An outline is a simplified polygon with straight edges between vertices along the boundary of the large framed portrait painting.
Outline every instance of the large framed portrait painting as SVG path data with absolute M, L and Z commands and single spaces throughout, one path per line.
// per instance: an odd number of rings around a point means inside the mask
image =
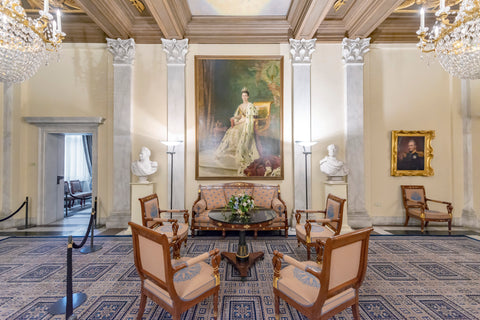
M 431 166 L 431 161 L 433 157 L 433 150 L 430 143 L 435 136 L 435 131 L 431 130 L 429 131 L 392 131 L 392 146 L 391 169 L 391 176 L 433 176 L 434 172 L 433 168 Z
M 196 179 L 224 180 L 283 179 L 284 174 L 283 157 L 283 103 L 282 99 L 283 89 L 283 56 L 278 56 L 195 56 L 196 118 Z

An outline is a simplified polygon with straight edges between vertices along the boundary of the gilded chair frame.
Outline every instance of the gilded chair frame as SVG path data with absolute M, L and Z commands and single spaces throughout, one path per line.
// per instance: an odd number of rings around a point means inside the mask
M 279 319 L 280 305 L 280 299 L 284 300 L 288 304 L 296 309 L 309 319 L 313 320 L 328 319 L 345 309 L 351 306 L 354 319 L 360 319 L 359 302 L 359 289 L 364 279 L 367 268 L 369 238 L 373 228 L 369 227 L 331 238 L 329 238 L 322 242 L 319 239 L 318 244 L 324 246 L 323 259 L 320 271 L 306 264 L 275 250 L 272 262 L 274 267 L 274 273 L 273 288 L 275 300 L 275 309 L 276 319 Z M 302 305 L 278 289 L 278 282 L 281 278 L 281 268 L 282 260 L 286 261 L 291 264 L 300 269 L 311 274 L 318 279 L 320 286 L 317 298 L 313 305 L 309 306 Z M 356 275 L 345 279 L 341 282 L 336 278 L 341 271 L 336 270 L 338 266 L 334 265 L 334 262 L 339 263 L 335 254 L 348 246 L 353 245 L 360 241 L 360 258 L 358 266 L 358 271 L 354 273 Z M 328 310 L 323 310 L 328 299 L 339 297 L 347 290 L 351 290 L 352 288 L 354 293 L 351 298 L 345 300 L 338 305 Z M 335 286 L 330 284 L 335 282 Z
M 193 258 L 174 266 L 172 264 L 169 253 L 169 245 L 167 236 L 129 221 L 132 232 L 132 236 L 134 255 L 134 260 L 137 271 L 141 281 L 141 295 L 140 304 L 137 316 L 137 320 L 141 320 L 145 309 L 147 297 L 171 314 L 173 320 L 181 320 L 181 314 L 213 294 L 214 312 L 214 319 L 216 319 L 218 311 L 218 298 L 220 286 L 219 265 L 221 259 L 219 250 L 215 249 Z M 211 264 L 216 283 L 214 287 L 206 291 L 192 300 L 182 300 L 175 289 L 174 280 L 175 273 L 189 266 L 204 260 L 211 256 Z M 162 256 L 160 260 L 164 262 L 160 268 L 165 268 L 165 280 L 160 279 L 152 270 L 147 270 L 143 267 L 142 262 L 139 237 L 142 237 L 162 246 Z M 159 287 L 167 292 L 172 302 L 171 306 L 155 294 L 145 287 L 145 280 L 149 280 Z
M 411 217 L 420 220 L 422 234 L 430 221 L 443 222 L 448 222 L 448 231 L 451 235 L 452 215 L 453 207 L 451 202 L 437 200 L 431 199 L 426 197 L 425 189 L 423 185 L 401 185 L 402 195 L 402 200 L 406 215 L 405 220 L 404 226 L 408 226 L 409 218 Z M 408 190 L 417 190 L 421 192 L 423 197 L 424 201 L 416 201 L 408 198 L 407 194 Z M 446 206 L 447 212 L 445 213 L 435 211 L 431 211 L 429 207 L 428 202 L 443 204 Z M 414 213 L 415 208 L 420 210 L 420 215 Z
M 326 200 L 326 206 L 325 210 L 296 210 L 295 216 L 297 225 L 301 225 L 301 218 L 303 213 L 307 214 L 306 215 L 306 220 L 304 225 L 307 238 L 303 239 L 297 235 L 298 247 L 301 243 L 306 246 L 307 254 L 307 259 L 310 260 L 311 254 L 311 248 L 316 246 L 315 239 L 313 242 L 311 235 L 312 223 L 318 223 L 328 229 L 332 234 L 331 236 L 339 235 L 340 234 L 343 221 L 343 213 L 344 205 L 346 200 L 335 196 L 329 193 Z M 337 219 L 327 219 L 327 213 L 328 205 L 330 201 L 338 202 L 339 206 L 339 213 Z M 312 213 L 314 214 L 319 213 L 324 213 L 324 219 L 308 219 L 308 214 Z
M 142 225 L 148 228 L 154 229 L 160 226 L 167 222 L 172 224 L 173 237 L 170 242 L 170 245 L 173 249 L 173 254 L 175 258 L 180 258 L 180 248 L 182 244 L 187 245 L 189 225 L 189 217 L 188 210 L 160 210 L 159 203 L 157 194 L 152 194 L 145 197 L 139 199 L 141 207 L 142 217 Z M 177 234 L 179 227 L 180 227 L 177 219 L 169 219 L 161 218 L 162 213 L 183 213 L 185 227 L 187 231 L 183 237 L 179 237 Z M 152 200 L 156 201 L 156 206 L 158 210 L 158 217 L 154 218 L 148 217 L 146 211 L 146 203 Z

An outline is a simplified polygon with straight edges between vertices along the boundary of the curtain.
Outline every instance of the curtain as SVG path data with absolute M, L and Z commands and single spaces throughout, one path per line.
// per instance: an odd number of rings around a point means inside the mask
M 92 135 L 83 135 L 82 138 L 84 151 L 87 165 L 90 175 L 91 177 L 92 173 Z
M 91 175 L 87 164 L 82 135 L 65 135 L 65 169 L 64 171 L 65 181 L 76 180 L 80 180 L 82 184 L 82 191 L 89 191 L 91 182 Z

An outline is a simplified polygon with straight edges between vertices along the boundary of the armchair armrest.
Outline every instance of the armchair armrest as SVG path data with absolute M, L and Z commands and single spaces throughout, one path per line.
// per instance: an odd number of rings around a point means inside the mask
M 192 209 L 192 216 L 196 215 L 200 215 L 201 213 L 205 211 L 207 205 L 205 200 L 203 199 L 199 200 L 198 200 L 194 205 Z
M 324 210 L 314 210 L 311 209 L 307 210 L 296 210 L 295 216 L 297 224 L 300 224 L 301 217 L 302 213 L 321 213 L 326 214 L 326 211 Z
M 429 201 L 442 204 L 445 204 L 447 208 L 449 214 L 450 213 L 451 213 L 453 209 L 452 203 L 450 202 L 437 200 L 426 198 L 424 199 L 427 201 Z
M 319 277 L 320 275 L 321 270 L 320 270 L 309 265 L 304 262 L 301 262 L 292 257 L 289 256 L 281 253 L 276 250 L 274 252 L 274 261 L 276 256 L 277 258 L 281 260 L 273 263 L 275 267 L 279 267 L 279 271 L 281 267 L 281 261 L 282 259 L 289 264 L 294 266 L 299 269 L 310 273 L 314 275 L 315 276 Z
M 278 198 L 274 198 L 272 201 L 271 206 L 272 204 L 272 209 L 279 215 L 280 215 L 285 212 L 285 206 L 283 202 L 279 199 Z
M 341 220 L 339 219 L 310 219 L 305 222 L 310 223 L 317 223 L 321 224 L 331 222 L 338 222 Z
M 211 252 L 206 252 L 200 255 L 183 262 L 173 268 L 173 272 L 175 273 L 180 270 L 187 267 L 191 266 L 207 259 L 212 256 L 211 263 L 213 270 L 214 275 L 216 279 L 216 283 L 218 286 L 220 282 L 219 271 L 219 266 L 221 258 L 220 256 L 219 249 L 215 248 L 216 249 L 209 251 Z
M 166 209 L 164 210 L 160 210 L 160 213 L 164 212 L 169 213 L 183 213 L 184 220 L 187 225 L 189 221 L 189 217 L 188 210 L 182 209 Z

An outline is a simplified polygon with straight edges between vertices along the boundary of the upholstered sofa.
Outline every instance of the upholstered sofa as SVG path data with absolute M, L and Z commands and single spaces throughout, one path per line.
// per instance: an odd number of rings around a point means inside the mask
M 287 209 L 285 203 L 280 196 L 280 189 L 278 185 L 267 185 L 250 183 L 237 182 L 212 185 L 199 185 L 198 198 L 194 203 L 192 209 L 191 234 L 195 236 L 195 230 L 222 230 L 222 234 L 225 238 L 225 231 L 230 230 L 237 230 L 235 229 L 217 225 L 212 222 L 208 215 L 209 211 L 213 209 L 221 209 L 225 207 L 232 195 L 245 194 L 252 196 L 256 207 L 271 209 L 276 212 L 277 216 L 270 225 L 259 229 L 251 228 L 248 230 L 253 230 L 256 238 L 258 230 L 284 230 L 285 236 L 288 237 L 288 230 Z

